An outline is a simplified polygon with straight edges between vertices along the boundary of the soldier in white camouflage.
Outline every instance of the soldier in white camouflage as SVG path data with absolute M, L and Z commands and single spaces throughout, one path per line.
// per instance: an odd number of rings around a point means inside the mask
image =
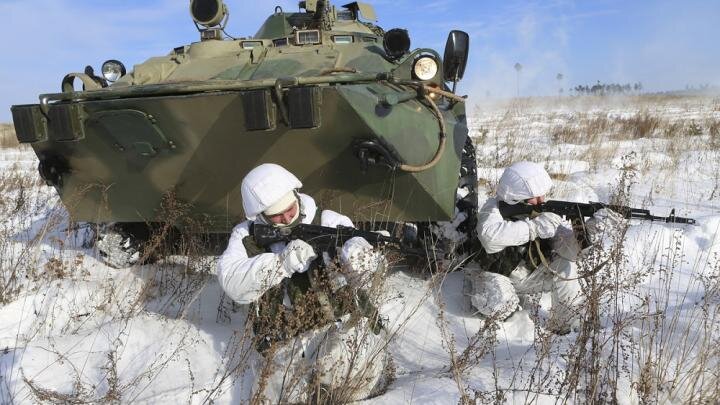
M 483 249 L 478 255 L 481 271 L 469 270 L 465 273 L 464 290 L 467 305 L 478 314 L 498 320 L 504 320 L 513 314 L 528 295 L 546 292 L 551 294 L 552 309 L 547 327 L 555 333 L 567 333 L 577 318 L 579 305 L 583 302 L 576 263 L 580 249 L 570 224 L 554 213 L 544 212 L 534 217 L 503 219 L 498 207 L 500 201 L 510 204 L 541 204 L 552 187 L 552 180 L 542 166 L 531 162 L 518 162 L 507 168 L 499 180 L 496 197 L 489 198 L 478 213 L 477 233 Z
M 306 402 L 311 398 L 321 398 L 335 403 L 365 399 L 385 388 L 389 358 L 386 348 L 387 338 L 376 309 L 363 287 L 375 273 L 384 271 L 386 264 L 383 255 L 375 251 L 365 239 L 357 237 L 348 240 L 337 253 L 337 260 L 331 261 L 329 252 L 316 252 L 310 244 L 300 239 L 272 244 L 269 248 L 261 248 L 254 239 L 250 228 L 257 222 L 282 227 L 303 223 L 333 227 L 353 225 L 349 218 L 327 209 L 319 213 L 315 201 L 309 196 L 298 191 L 302 184 L 293 174 L 276 164 L 263 164 L 250 171 L 243 180 L 241 188 L 244 211 L 248 219 L 234 228 L 227 248 L 218 262 L 218 279 L 226 294 L 238 303 L 250 305 L 248 322 L 252 322 L 255 348 L 260 355 L 254 369 L 256 376 L 252 398 L 262 403 L 283 403 Z

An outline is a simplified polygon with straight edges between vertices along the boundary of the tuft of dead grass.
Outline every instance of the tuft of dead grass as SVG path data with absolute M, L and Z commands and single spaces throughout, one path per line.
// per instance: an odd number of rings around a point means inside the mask
M 556 144 L 571 144 L 586 145 L 598 143 L 603 136 L 612 128 L 613 124 L 605 114 L 595 115 L 591 115 L 584 113 L 579 113 L 576 118 L 568 122 L 554 127 L 550 134 L 552 141 Z
M 686 124 L 685 129 L 685 135 L 688 136 L 699 136 L 703 134 L 703 129 L 698 123 L 693 120 L 692 120 Z
M 656 135 L 656 133 L 664 124 L 663 120 L 645 110 L 631 117 L 625 118 L 618 118 L 617 123 L 619 127 L 619 132 L 615 135 L 619 135 L 626 139 L 634 139 L 647 138 Z
M 709 138 L 709 146 L 713 149 L 720 149 L 720 119 L 708 119 L 705 124 Z
M 0 126 L 0 148 L 16 148 L 21 146 L 16 137 L 15 130 L 13 124 L 2 123 Z

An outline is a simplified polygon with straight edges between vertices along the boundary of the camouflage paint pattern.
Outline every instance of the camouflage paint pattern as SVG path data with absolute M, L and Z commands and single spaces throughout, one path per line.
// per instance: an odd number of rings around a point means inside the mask
M 372 164 L 364 171 L 354 145 L 363 139 L 381 142 L 403 163 L 421 165 L 433 157 L 439 145 L 439 123 L 427 103 L 413 94 L 416 89 L 401 82 L 412 80 L 412 64 L 419 55 L 432 55 L 440 65 L 436 77 L 424 83 L 443 87 L 441 57 L 434 51 L 426 49 L 414 50 L 396 62 L 386 58 L 377 30 L 357 21 L 335 21 L 332 30 L 320 30 L 322 44 L 295 45 L 290 22 L 308 18 L 306 13 L 277 13 L 271 16 L 253 39 L 207 40 L 174 49 L 168 56 L 150 58 L 108 88 L 42 95 L 40 105 L 12 106 L 15 120 L 19 140 L 31 144 L 40 160 L 44 177 L 56 188 L 74 220 L 94 222 L 142 222 L 158 220 L 161 201 L 168 192 L 190 207 L 190 215 L 210 220 L 212 231 L 225 232 L 244 218 L 239 190 L 241 180 L 252 167 L 265 162 L 279 163 L 295 173 L 304 183 L 303 191 L 315 197 L 323 207 L 340 211 L 358 221 L 386 220 L 397 221 L 446 220 L 452 218 L 462 149 L 467 135 L 464 104 L 440 98 L 436 100 L 444 118 L 448 141 L 440 162 L 426 171 L 410 173 Z M 286 119 L 291 88 L 317 87 L 311 110 L 316 112 L 319 125 L 311 128 L 293 128 Z M 242 96 L 250 91 L 264 91 L 268 108 L 264 115 L 271 123 L 271 128 L 248 130 L 248 118 L 258 103 L 248 104 Z M 288 37 L 287 46 L 276 42 Z M 275 92 L 279 80 L 280 97 Z

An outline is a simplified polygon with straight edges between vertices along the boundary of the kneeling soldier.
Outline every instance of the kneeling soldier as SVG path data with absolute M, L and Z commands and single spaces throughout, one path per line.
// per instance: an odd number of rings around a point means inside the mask
M 243 206 L 247 219 L 234 228 L 227 248 L 218 262 L 218 279 L 226 294 L 238 303 L 252 305 L 249 317 L 255 336 L 255 347 L 262 356 L 263 364 L 255 383 L 253 398 L 274 403 L 305 402 L 311 397 L 322 397 L 333 402 L 344 402 L 364 399 L 383 389 L 387 380 L 385 374 L 388 359 L 386 334 L 380 323 L 377 312 L 366 291 L 355 287 L 369 284 L 368 280 L 375 272 L 385 270 L 385 260 L 365 239 L 357 237 L 347 240 L 339 253 L 339 271 L 332 271 L 333 263 L 329 258 L 336 252 L 317 252 L 305 241 L 298 239 L 286 243 L 276 242 L 266 248 L 257 245 L 250 230 L 255 222 L 281 227 L 289 227 L 301 223 L 333 227 L 353 225 L 349 218 L 327 209 L 318 215 L 315 201 L 310 196 L 297 192 L 303 184 L 293 174 L 277 164 L 262 164 L 248 173 L 241 185 Z
M 584 299 L 581 292 L 576 261 L 580 252 L 580 248 L 570 224 L 554 213 L 544 212 L 533 218 L 502 218 L 498 203 L 540 205 L 552 186 L 552 180 L 542 166 L 531 162 L 517 162 L 504 170 L 497 187 L 497 196 L 489 199 L 479 211 L 477 229 L 479 238 L 484 250 L 478 257 L 482 271 L 466 271 L 464 290 L 470 305 L 480 314 L 502 320 L 508 317 L 517 309 L 522 297 L 532 294 L 550 292 L 552 305 L 550 321 L 547 326 L 553 332 L 563 334 L 569 332 L 578 317 L 580 307 Z

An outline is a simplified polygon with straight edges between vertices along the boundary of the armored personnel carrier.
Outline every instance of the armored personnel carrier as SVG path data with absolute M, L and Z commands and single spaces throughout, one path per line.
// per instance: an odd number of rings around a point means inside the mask
M 12 106 L 12 115 L 19 141 L 31 145 L 38 157 L 40 177 L 56 189 L 73 220 L 100 225 L 100 252 L 117 268 L 138 260 L 138 250 L 157 224 L 182 230 L 191 221 L 203 224 L 204 233 L 224 234 L 244 218 L 239 190 L 242 178 L 252 167 L 265 162 L 279 163 L 294 173 L 305 183 L 302 191 L 315 197 L 322 207 L 340 211 L 360 224 L 435 223 L 451 220 L 452 231 L 472 232 L 476 208 L 474 148 L 468 137 L 464 99 L 454 94 L 455 85 L 463 76 L 468 55 L 469 37 L 462 31 L 450 31 L 443 55 L 431 49 L 410 49 L 410 35 L 403 29 L 384 30 L 377 25 L 374 9 L 368 4 L 354 2 L 338 7 L 325 0 L 301 1 L 297 12 L 286 12 L 277 6 L 253 37 L 235 39 L 224 32 L 229 12 L 222 0 L 191 0 L 190 13 L 199 33 L 199 41 L 172 49 L 167 55 L 150 58 L 128 72 L 119 60 L 107 60 L 98 76 L 89 65 L 83 73 L 69 73 L 61 81 L 62 92 L 40 95 L 38 104 Z

